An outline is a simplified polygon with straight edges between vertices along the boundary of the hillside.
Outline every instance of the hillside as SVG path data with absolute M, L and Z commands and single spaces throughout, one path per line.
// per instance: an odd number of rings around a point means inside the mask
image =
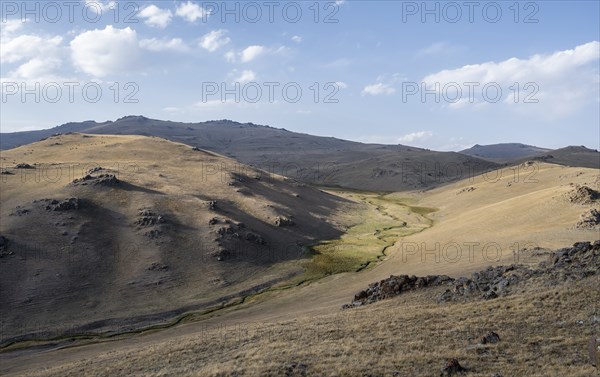
M 554 150 L 540 156 L 535 157 L 532 159 L 539 161 L 567 166 L 575 166 L 600 169 L 600 151 L 589 149 L 583 146 L 570 146 L 560 149 Z
M 498 143 L 500 144 L 482 145 L 476 144 L 475 146 L 461 151 L 459 153 L 499 163 L 504 163 L 526 158 L 538 156 L 551 151 L 551 149 L 544 148 L 518 143 Z
M 47 130 L 2 134 L 0 148 L 6 149 L 32 142 L 57 133 L 82 132 L 93 134 L 111 134 L 156 136 L 225 155 L 260 169 L 302 181 L 325 186 L 338 186 L 361 190 L 392 191 L 429 187 L 466 178 L 471 174 L 494 169 L 499 165 L 491 162 L 451 152 L 439 152 L 399 145 L 366 144 L 329 137 L 322 137 L 292 132 L 282 129 L 248 123 L 244 124 L 226 120 L 197 123 L 183 123 L 155 120 L 139 116 L 129 116 L 117 120 L 98 123 L 91 121 L 80 123 L 70 123 Z
M 198 317 L 193 321 L 166 329 L 110 342 L 47 352 L 4 353 L 3 371 L 31 375 L 34 368 L 46 367 L 36 375 L 76 375 L 79 370 L 99 370 L 103 373 L 157 373 L 175 369 L 182 374 L 211 375 L 233 375 L 330 374 L 335 371 L 369 371 L 384 375 L 438 375 L 446 358 L 457 358 L 473 376 L 508 375 L 546 376 L 555 372 L 561 375 L 586 376 L 593 372 L 586 351 L 589 339 L 597 327 L 598 278 L 585 272 L 596 265 L 585 265 L 582 270 L 558 269 L 571 258 L 554 259 L 552 251 L 582 241 L 595 241 L 598 237 L 600 217 L 594 223 L 582 221 L 583 215 L 598 208 L 600 183 L 596 169 L 566 167 L 553 164 L 529 163 L 504 169 L 430 190 L 395 193 L 371 198 L 368 202 L 380 213 L 396 219 L 396 230 L 413 229 L 409 234 L 392 237 L 393 246 L 388 248 L 382 261 L 358 272 L 335 274 L 307 284 L 248 295 L 243 303 Z M 483 278 L 489 266 L 518 264 L 535 269 L 539 262 L 552 263 L 560 275 L 536 275 L 525 283 L 514 280 L 504 282 L 511 294 L 491 299 L 460 299 L 438 302 L 446 286 L 403 292 L 396 298 L 348 310 L 339 309 L 371 283 L 381 282 L 393 275 L 447 275 L 452 278 L 467 276 Z M 336 252 L 359 245 L 371 234 L 378 237 L 383 230 L 365 228 L 358 239 L 342 238 Z M 500 335 L 501 343 L 482 346 L 479 340 L 492 330 Z M 351 199 L 361 194 L 336 192 Z M 597 265 L 597 245 L 591 260 Z
M 247 167 L 225 157 L 156 137 L 70 134 L 47 138 L 43 141 L 2 152 L 1 196 L 0 223 L 1 245 L 0 308 L 3 321 L 2 343 L 20 339 L 52 337 L 69 331 L 86 332 L 124 331 L 170 320 L 188 311 L 213 308 L 302 273 L 301 261 L 306 258 L 305 246 L 321 240 L 336 238 L 351 224 L 347 211 L 360 216 L 362 206 L 285 178 Z

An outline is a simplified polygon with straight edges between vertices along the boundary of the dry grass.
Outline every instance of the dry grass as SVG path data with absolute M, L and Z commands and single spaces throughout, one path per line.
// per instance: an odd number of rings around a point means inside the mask
M 393 299 L 364 307 L 311 318 L 303 317 L 275 323 L 242 323 L 235 325 L 205 327 L 194 333 L 132 350 L 117 350 L 27 375 L 36 376 L 128 375 L 133 376 L 258 376 L 301 375 L 302 370 L 309 376 L 438 376 L 445 358 L 456 357 L 468 370 L 467 376 L 490 376 L 496 373 L 506 376 L 593 376 L 596 371 L 588 362 L 587 340 L 600 330 L 600 294 L 598 277 L 554 287 L 539 282 L 528 285 L 525 291 L 515 295 L 490 301 L 437 305 L 433 299 L 438 290 L 410 292 Z M 478 345 L 480 338 L 492 329 L 502 337 L 498 344 Z

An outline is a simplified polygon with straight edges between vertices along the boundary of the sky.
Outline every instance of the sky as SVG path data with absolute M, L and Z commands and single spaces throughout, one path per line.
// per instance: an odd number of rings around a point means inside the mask
M 11 132 L 47 128 L 73 121 L 110 121 L 128 115 L 187 122 L 226 119 L 268 125 L 293 131 L 365 142 L 412 145 L 437 150 L 460 150 L 476 144 L 518 142 L 551 148 L 577 144 L 600 150 L 600 1 L 443 1 L 343 1 L 226 1 L 27 1 L 1 2 L 0 70 L 1 90 L 0 132 Z

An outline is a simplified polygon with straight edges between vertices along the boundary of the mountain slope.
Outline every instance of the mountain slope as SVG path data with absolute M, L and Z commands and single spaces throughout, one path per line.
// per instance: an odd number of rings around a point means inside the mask
M 475 146 L 461 151 L 459 153 L 495 162 L 501 163 L 513 161 L 519 159 L 527 158 L 537 156 L 551 151 L 550 149 L 542 148 L 534 146 L 517 143 L 498 143 L 500 144 L 482 145 L 476 144 Z
M 353 189 L 387 191 L 428 187 L 464 178 L 467 173 L 463 170 L 466 165 L 473 167 L 475 173 L 494 169 L 499 166 L 495 163 L 454 153 L 429 151 L 424 149 L 397 145 L 366 144 L 329 137 L 321 137 L 247 123 L 243 124 L 227 120 L 198 123 L 182 123 L 149 119 L 141 116 L 128 116 L 113 122 L 98 123 L 94 122 L 70 123 L 49 130 L 2 134 L 0 148 L 6 149 L 57 133 L 82 132 L 93 134 L 111 134 L 157 136 L 226 155 L 246 164 L 274 173 L 306 182 L 327 186 L 340 186 Z M 455 166 L 461 167 L 459 172 Z
M 0 256 L 0 313 L 3 320 L 2 343 L 20 334 L 23 338 L 50 337 L 70 331 L 115 331 L 164 322 L 187 311 L 214 307 L 302 272 L 301 261 L 306 258 L 303 245 L 339 236 L 349 223 L 345 212 L 360 213 L 361 206 L 288 179 L 251 168 L 225 157 L 155 137 L 69 134 L 49 138 L 43 141 L 2 152 L 1 161 L 5 169 L 1 177 L 0 233 L 2 237 Z

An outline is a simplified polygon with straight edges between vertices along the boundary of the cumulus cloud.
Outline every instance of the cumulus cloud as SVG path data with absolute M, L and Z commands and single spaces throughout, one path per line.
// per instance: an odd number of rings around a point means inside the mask
M 232 63 L 236 61 L 236 55 L 235 51 L 231 50 L 224 54 L 225 59 L 229 62 Z
M 388 95 L 392 94 L 396 92 L 396 89 L 392 87 L 388 84 L 381 83 L 377 83 L 375 84 L 371 84 L 364 87 L 361 93 L 363 95 L 371 95 L 375 96 L 380 95 Z
M 502 61 L 468 65 L 456 69 L 444 70 L 427 76 L 422 79 L 426 86 L 443 94 L 445 88 L 456 84 L 462 90 L 462 95 L 456 105 L 447 106 L 454 109 L 468 108 L 468 104 L 490 103 L 490 97 L 496 102 L 495 89 L 489 97 L 484 97 L 483 88 L 486 84 L 500 87 L 502 96 L 496 101 L 508 105 L 525 104 L 529 106 L 519 106 L 520 110 L 534 111 L 544 116 L 566 115 L 575 111 L 590 100 L 598 101 L 598 62 L 600 58 L 600 42 L 594 41 L 570 49 L 547 54 L 536 54 L 526 59 L 512 58 Z M 464 83 L 478 83 L 468 102 L 464 99 L 470 96 L 469 89 Z M 454 91 L 450 96 L 454 97 Z
M 177 6 L 175 14 L 188 22 L 192 23 L 201 18 L 208 17 L 209 13 L 203 8 L 197 4 L 190 1 Z
M 378 76 L 376 80 L 376 83 L 372 84 L 366 85 L 361 92 L 362 96 L 369 95 L 375 96 L 382 95 L 390 95 L 395 93 L 397 89 L 393 86 L 402 79 L 399 73 L 395 73 L 391 75 L 387 74 Z
M 157 52 L 168 51 L 185 52 L 189 51 L 189 48 L 182 39 L 178 38 L 168 39 L 160 39 L 152 38 L 148 39 L 140 40 L 140 47 L 152 51 Z
M 138 14 L 140 17 L 145 19 L 145 24 L 152 27 L 164 28 L 169 25 L 173 16 L 171 10 L 165 9 L 160 8 L 152 4 L 143 8 Z
M 0 63 L 7 65 L 3 70 L 7 76 L 3 78 L 3 81 L 9 80 L 44 81 L 49 81 L 57 78 L 57 71 L 62 65 L 65 52 L 65 48 L 62 36 L 55 36 L 31 34 L 16 34 L 26 24 L 20 20 L 9 20 L 6 22 L 2 22 L 2 26 L 0 38 Z M 11 71 L 7 66 L 13 64 L 20 64 Z
M 297 35 L 295 35 L 291 37 L 291 40 L 297 43 L 303 42 L 302 41 L 302 37 Z
M 249 62 L 255 59 L 266 52 L 267 51 L 266 47 L 258 45 L 253 45 L 248 47 L 241 52 L 240 57 L 242 62 Z
M 225 36 L 228 30 L 220 29 L 218 30 L 214 30 L 208 33 L 201 37 L 200 44 L 201 47 L 209 51 L 209 52 L 213 52 L 230 42 L 230 37 Z
M 410 143 L 427 139 L 433 136 L 433 132 L 429 131 L 417 131 L 419 132 L 415 132 L 404 135 L 398 138 L 398 143 Z
M 111 24 L 102 29 L 96 29 L 84 32 L 75 37 L 70 43 L 71 55 L 74 65 L 84 72 L 97 77 L 102 77 L 110 74 L 123 72 L 129 68 L 134 66 L 139 55 L 139 46 L 136 31 L 128 27 L 123 29 L 114 28 Z
M 2 53 L 0 56 L 0 61 L 3 63 L 13 63 L 50 54 L 54 55 L 64 39 L 59 36 L 54 36 L 48 37 L 36 35 L 23 34 L 15 37 L 3 38 L 0 44 L 0 49 Z
M 244 70 L 239 77 L 236 78 L 235 81 L 243 84 L 246 83 L 251 82 L 256 80 L 256 74 L 251 70 Z

